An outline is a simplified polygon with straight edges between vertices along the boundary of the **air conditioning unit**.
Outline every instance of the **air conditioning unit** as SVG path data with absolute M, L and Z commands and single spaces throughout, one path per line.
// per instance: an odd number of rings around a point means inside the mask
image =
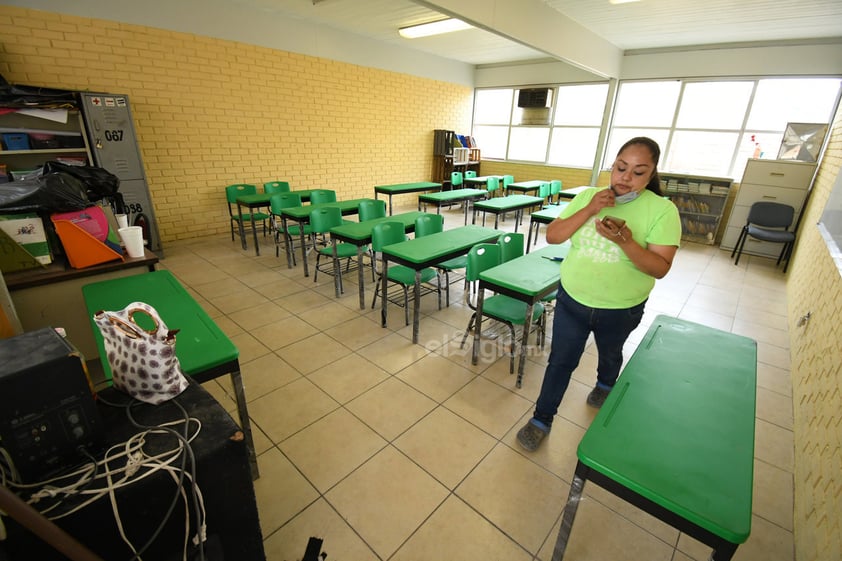
M 531 89 L 521 89 L 518 93 L 518 108 L 541 108 L 546 107 L 549 96 L 550 88 L 533 88 Z

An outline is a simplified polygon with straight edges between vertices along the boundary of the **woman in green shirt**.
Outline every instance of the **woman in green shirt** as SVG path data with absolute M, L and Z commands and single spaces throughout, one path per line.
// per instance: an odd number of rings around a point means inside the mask
M 587 399 L 589 406 L 600 407 L 619 376 L 623 359 L 622 348 L 629 335 L 640 323 L 646 302 L 656 280 L 668 274 L 682 235 L 680 217 L 674 204 L 662 196 L 657 168 L 660 155 L 658 143 L 646 137 L 636 137 L 625 143 L 620 150 L 612 167 L 610 188 L 589 188 L 577 195 L 548 227 L 547 242 L 556 244 L 571 240 L 571 249 L 561 265 L 561 283 L 554 311 L 552 346 L 541 390 L 532 419 L 518 432 L 517 439 L 526 450 L 535 450 L 550 431 L 552 422 L 583 352 L 589 335 L 593 333 L 598 352 L 597 382 Z

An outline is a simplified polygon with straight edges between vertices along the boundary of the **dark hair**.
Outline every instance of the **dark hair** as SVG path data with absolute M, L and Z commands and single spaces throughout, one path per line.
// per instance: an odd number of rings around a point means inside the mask
M 652 176 L 647 184 L 646 189 L 651 191 L 657 195 L 663 196 L 660 186 L 660 179 L 657 167 L 660 156 L 660 149 L 657 142 L 648 137 L 633 137 L 623 144 L 617 154 L 617 158 L 627 148 L 633 145 L 642 145 L 649 149 L 655 168 Z

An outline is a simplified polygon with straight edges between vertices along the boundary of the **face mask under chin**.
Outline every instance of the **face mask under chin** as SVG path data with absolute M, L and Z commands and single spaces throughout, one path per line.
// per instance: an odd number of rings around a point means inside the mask
M 625 204 L 630 202 L 634 200 L 639 197 L 639 192 L 635 191 L 631 191 L 622 195 L 615 195 L 615 204 Z

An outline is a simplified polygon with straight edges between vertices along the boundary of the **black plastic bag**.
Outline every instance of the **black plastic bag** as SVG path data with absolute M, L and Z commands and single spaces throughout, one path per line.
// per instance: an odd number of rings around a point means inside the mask
M 54 172 L 31 179 L 22 181 L 16 181 L 0 185 L 0 211 L 41 211 L 45 213 L 64 212 L 80 210 L 91 206 L 84 184 L 76 178 L 68 174 Z
M 84 166 L 70 165 L 55 161 L 49 161 L 44 164 L 43 174 L 48 175 L 52 173 L 62 173 L 70 175 L 82 182 L 85 187 L 89 201 L 94 202 L 104 199 L 111 201 L 118 199 L 118 212 L 122 212 L 122 197 L 118 195 L 120 181 L 118 177 L 103 168 L 92 166 Z

